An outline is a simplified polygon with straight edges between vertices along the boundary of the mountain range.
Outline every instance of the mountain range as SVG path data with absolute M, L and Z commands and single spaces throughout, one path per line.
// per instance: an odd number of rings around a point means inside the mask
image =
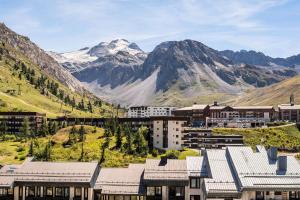
M 164 42 L 156 46 L 152 52 L 148 53 L 141 50 L 137 44 L 128 41 L 124 39 L 119 39 L 106 43 L 102 42 L 94 47 L 87 47 L 74 52 L 63 53 L 47 52 L 54 58 L 84 85 L 88 89 L 95 94 L 112 102 L 116 102 L 125 105 L 157 104 L 164 105 L 185 105 L 194 102 L 198 102 L 209 103 L 213 100 L 217 100 L 226 101 L 239 96 L 249 89 L 264 87 L 297 75 L 300 63 L 299 55 L 286 58 L 273 58 L 265 55 L 259 52 L 243 50 L 236 52 L 230 50 L 220 51 L 213 49 L 195 40 L 173 41 Z

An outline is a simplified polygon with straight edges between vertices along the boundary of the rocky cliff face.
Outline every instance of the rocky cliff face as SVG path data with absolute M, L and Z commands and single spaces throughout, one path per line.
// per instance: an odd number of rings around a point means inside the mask
M 194 98 L 205 95 L 224 94 L 237 95 L 246 88 L 261 87 L 275 83 L 289 77 L 297 74 L 293 69 L 285 67 L 275 68 L 267 68 L 232 60 L 222 52 L 213 49 L 197 41 L 189 40 L 164 42 L 160 44 L 151 52 L 147 56 L 136 44 L 123 40 L 116 40 L 109 43 L 101 43 L 94 47 L 85 50 L 87 55 L 96 59 L 84 62 L 72 62 L 79 65 L 78 70 L 71 73 L 77 78 L 87 87 L 97 95 L 119 103 L 130 105 L 135 104 L 150 104 L 158 101 L 172 103 L 169 98 L 174 98 L 177 102 L 183 99 Z M 62 63 L 67 69 L 66 62 Z M 262 59 L 262 62 L 268 62 Z
M 7 43 L 13 47 L 17 49 L 27 57 L 34 63 L 41 67 L 46 73 L 51 74 L 55 78 L 68 87 L 73 90 L 80 91 L 83 89 L 80 82 L 77 80 L 65 69 L 53 58 L 31 41 L 28 37 L 22 36 L 14 32 L 7 27 L 2 23 L 0 23 L 0 41 Z
M 220 51 L 220 54 L 226 57 L 231 60 L 236 64 L 244 63 L 247 64 L 251 65 L 270 66 L 275 65 L 287 67 L 294 68 L 299 65 L 300 65 L 300 54 L 293 56 L 285 58 L 273 58 L 262 53 L 260 52 L 252 51 L 240 50 L 242 51 L 223 50 L 225 51 Z

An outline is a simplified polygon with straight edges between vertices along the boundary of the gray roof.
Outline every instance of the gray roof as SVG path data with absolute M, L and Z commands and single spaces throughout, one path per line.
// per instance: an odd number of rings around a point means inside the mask
M 245 147 L 228 147 L 227 151 L 230 156 L 231 161 L 234 166 L 234 172 L 239 178 L 242 189 L 251 188 L 283 188 L 300 188 L 300 165 L 298 161 L 292 156 L 287 156 L 287 167 L 286 171 L 282 171 L 278 170 L 278 160 L 271 160 L 268 155 L 266 150 L 261 149 L 255 153 L 250 147 L 243 146 Z
M 186 156 L 187 169 L 189 178 L 190 177 L 206 177 L 207 175 L 207 170 L 203 161 L 203 157 L 197 156 L 199 157 L 195 157 L 189 156 L 187 158 Z
M 296 105 L 286 104 L 282 104 L 277 106 L 279 107 L 277 108 L 287 110 L 292 110 L 297 109 L 295 110 L 300 110 L 300 105 Z
M 209 176 L 211 178 L 206 178 L 205 181 L 206 194 L 219 193 L 238 193 L 238 189 L 235 182 L 229 163 L 226 157 L 226 151 L 224 150 L 207 150 L 206 153 L 207 158 L 209 166 L 209 172 L 208 170 Z
M 98 166 L 97 162 L 34 162 L 30 160 L 26 160 L 24 163 L 16 167 L 7 166 L 1 169 L 0 174 L 0 179 L 4 177 L 13 177 L 14 181 L 39 182 L 56 182 L 79 183 L 90 183 L 96 170 Z
M 292 156 L 287 156 L 286 159 L 287 167 L 285 171 L 278 168 L 278 161 L 277 156 L 275 159 L 271 159 L 264 147 L 260 146 L 257 147 L 257 151 L 255 152 L 250 148 L 252 147 L 241 146 L 239 147 L 228 147 L 225 149 L 211 150 L 207 150 L 205 155 L 207 159 L 208 177 L 204 179 L 206 191 L 208 195 L 217 194 L 226 194 L 228 193 L 233 194 L 242 192 L 244 190 L 264 189 L 281 190 L 300 189 L 300 163 Z
M 144 176 L 145 181 L 164 181 L 168 182 L 175 181 L 188 181 L 187 169 L 186 160 L 182 160 L 168 159 L 164 160 L 164 159 L 160 160 L 152 159 L 148 159 L 146 160 Z
M 104 194 L 136 194 L 136 195 L 145 193 L 145 189 L 143 185 L 142 178 L 144 170 L 144 164 L 130 164 L 128 168 L 101 168 L 100 173 L 96 182 L 95 189 L 101 189 L 101 193 Z
M 0 174 L 0 187 L 10 187 L 12 186 L 14 182 L 14 178 L 10 176 L 1 176 Z
M 186 107 L 175 109 L 181 111 L 181 110 L 185 111 L 183 110 L 201 110 L 205 109 L 208 105 L 204 104 L 205 105 L 201 104 L 195 104 L 189 107 Z

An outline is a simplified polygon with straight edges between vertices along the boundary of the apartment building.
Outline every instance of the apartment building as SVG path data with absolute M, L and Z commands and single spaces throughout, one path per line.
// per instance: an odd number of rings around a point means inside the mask
M 187 126 L 188 118 L 184 117 L 154 117 L 150 119 L 153 121 L 153 131 L 152 135 L 153 141 L 153 147 L 160 149 L 168 150 L 169 149 L 174 149 L 178 150 L 182 149 L 182 139 L 181 141 L 182 132 L 184 128 L 184 126 Z
M 186 147 L 189 148 L 199 149 L 206 148 L 221 148 L 227 146 L 239 146 L 244 144 L 243 140 L 243 136 L 239 135 L 223 135 L 213 134 L 211 129 L 195 127 L 190 126 L 190 119 L 185 117 L 171 117 L 155 117 L 150 119 L 153 121 L 152 138 L 154 148 L 165 150 L 173 149 L 177 150 L 181 150 Z
M 95 181 L 99 173 L 99 166 L 97 162 L 33 162 L 32 159 L 27 159 L 22 165 L 8 165 L 0 169 L 0 200 L 24 200 L 49 199 L 58 200 L 56 199 L 65 200 L 93 200 L 94 190 L 93 190 Z
M 278 105 L 279 115 L 279 119 L 283 121 L 299 122 L 300 122 L 300 105 L 290 104 L 280 104 L 282 105 Z
M 163 159 L 148 159 L 142 164 L 131 164 L 126 168 L 100 168 L 97 162 L 36 162 L 28 159 L 21 165 L 8 165 L 0 169 L 0 200 L 104 200 L 201 200 L 210 199 L 269 200 L 273 199 L 284 200 L 293 200 L 300 199 L 300 164 L 293 156 L 278 156 L 276 148 L 267 149 L 259 145 L 254 152 L 250 147 L 242 147 L 227 147 L 223 149 L 215 149 L 203 150 L 203 157 L 187 157 L 186 160 Z
M 26 117 L 28 119 L 29 125 L 32 130 L 36 130 L 41 126 L 43 122 L 46 118 L 46 114 L 42 113 L 32 112 L 0 112 L 0 123 L 4 123 L 6 127 L 6 132 L 11 134 L 15 133 L 19 133 L 23 123 Z
M 249 200 L 253 199 L 260 200 L 267 200 L 276 199 L 280 200 L 295 199 L 300 199 L 300 163 L 292 156 L 277 156 L 277 148 L 271 148 L 268 150 L 261 146 L 257 146 L 255 153 L 250 147 L 228 147 L 225 149 L 219 150 L 206 150 L 204 157 L 204 164 L 207 168 L 208 177 L 204 178 L 204 183 L 201 188 L 204 199 L 236 199 Z
M 217 148 L 222 148 L 228 146 L 240 146 L 244 145 L 243 135 L 227 135 L 213 134 L 211 129 L 207 129 L 190 127 L 185 127 L 183 131 L 182 132 L 182 146 L 188 148 L 199 149 L 208 148 L 206 149 Z
M 164 116 L 171 116 L 172 111 L 176 109 L 176 107 L 160 106 L 131 106 L 133 107 L 129 107 L 127 115 L 130 118 L 142 118 L 147 117 Z
M 189 107 L 185 107 L 173 110 L 172 113 L 174 116 L 187 117 L 189 118 L 190 123 L 194 126 L 205 126 L 205 120 L 209 113 L 209 105 L 205 105 L 195 104 Z

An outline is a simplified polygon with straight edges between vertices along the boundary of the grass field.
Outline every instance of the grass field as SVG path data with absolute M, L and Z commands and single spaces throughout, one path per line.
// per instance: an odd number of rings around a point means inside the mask
M 286 149 L 293 150 L 300 150 L 300 132 L 296 125 L 292 125 L 288 126 L 277 127 L 263 128 L 240 129 L 236 128 L 217 128 L 213 129 L 213 133 L 220 134 L 234 134 L 243 135 L 245 144 L 248 145 L 252 146 L 254 149 L 255 145 L 257 145 L 262 144 L 266 146 L 274 146 Z
M 65 148 L 63 144 L 68 140 L 71 127 L 67 127 L 67 128 L 59 130 L 55 135 L 46 137 L 39 138 L 37 139 L 39 147 L 35 147 L 34 151 L 39 151 L 44 148 L 47 143 L 50 139 L 53 145 L 51 149 L 51 161 L 78 161 L 80 157 L 81 153 L 81 142 L 76 143 L 70 146 Z M 6 141 L 0 142 L 0 165 L 19 163 L 23 162 L 28 152 L 30 141 L 17 142 L 10 140 Z M 120 151 L 113 148 L 115 145 L 115 137 L 111 137 L 110 148 L 106 150 L 105 157 L 105 161 L 103 166 L 108 167 L 121 167 L 126 166 L 130 163 L 141 163 L 145 162 L 146 158 L 155 158 L 150 153 L 146 156 L 130 155 Z M 100 156 L 100 148 L 104 140 L 103 136 L 104 130 L 101 128 L 97 128 L 95 133 L 95 127 L 91 126 L 85 126 L 86 135 L 84 145 L 84 161 L 99 160 Z M 198 156 L 197 152 L 187 149 L 180 152 L 179 155 L 179 159 L 185 159 L 186 156 Z M 156 156 L 157 159 L 164 154 Z M 79 129 L 80 125 L 76 127 Z

